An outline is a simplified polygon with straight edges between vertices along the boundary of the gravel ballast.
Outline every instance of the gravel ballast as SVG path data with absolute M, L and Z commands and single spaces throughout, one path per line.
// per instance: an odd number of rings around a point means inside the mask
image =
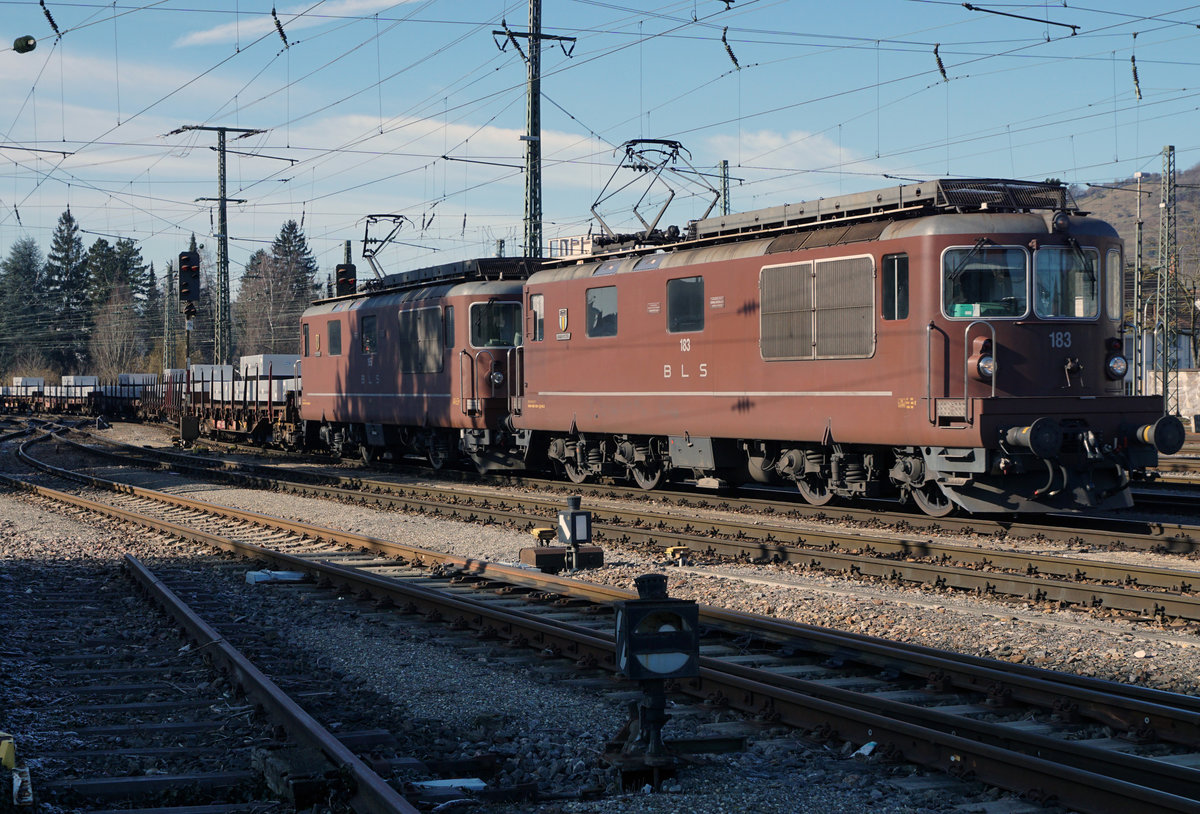
M 1185 632 L 1076 611 L 891 585 L 863 583 L 779 566 L 726 565 L 683 568 L 657 555 L 624 549 L 606 552 L 607 565 L 585 575 L 592 581 L 631 589 L 634 577 L 653 571 L 668 574 L 671 594 L 711 605 L 1041 667 L 1192 694 L 1200 690 L 1194 649 L 1200 640 Z M 496 655 L 465 647 L 434 630 L 397 628 L 366 616 L 295 613 L 282 635 L 399 706 L 414 720 L 436 722 L 441 752 L 463 756 L 493 750 L 502 756 L 501 782 L 533 782 L 555 795 L 609 782 L 596 756 L 625 720 L 624 708 L 602 692 L 556 685 Z M 965 786 L 951 794 L 936 779 L 929 790 L 910 778 L 897 786 L 891 783 L 914 773 L 911 766 L 881 766 L 850 757 L 853 748 L 814 746 L 784 732 L 764 731 L 752 737 L 748 752 L 701 757 L 661 794 L 610 795 L 600 800 L 531 803 L 506 810 L 593 812 L 882 812 L 982 811 L 1001 793 Z M 531 538 L 518 530 L 383 511 L 304 497 L 221 486 L 158 473 L 129 472 L 131 482 L 229 505 L 464 556 L 513 563 Z M 183 546 L 179 543 L 153 543 L 39 508 L 25 498 L 0 493 L 0 558 L 117 561 L 124 552 L 146 545 Z M 667 736 L 687 736 L 713 723 L 687 715 L 667 726 Z M 112 436 L 141 443 L 163 443 L 144 428 L 117 425 Z

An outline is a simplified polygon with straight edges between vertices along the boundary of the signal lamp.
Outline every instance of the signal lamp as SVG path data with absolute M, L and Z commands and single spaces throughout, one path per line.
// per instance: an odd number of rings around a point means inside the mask
M 344 296 L 351 295 L 356 292 L 356 266 L 353 264 L 340 264 L 336 266 L 335 283 L 335 295 L 339 297 Z
M 192 302 L 198 300 L 200 296 L 200 284 L 199 253 L 194 251 L 179 252 L 179 299 L 184 302 Z
M 1124 378 L 1128 370 L 1128 361 L 1124 356 L 1117 354 L 1108 357 L 1105 364 L 1105 370 L 1107 377 L 1113 380 L 1118 380 Z
M 995 361 L 993 356 L 989 355 L 984 355 L 979 358 L 976 365 L 977 372 L 980 378 L 989 381 L 993 378 L 995 371 Z
M 694 601 L 668 598 L 667 577 L 660 574 L 646 574 L 635 579 L 639 599 L 615 602 L 616 618 L 616 653 L 617 669 L 642 685 L 643 699 L 638 705 L 639 730 L 635 738 L 631 736 L 622 749 L 622 754 L 636 757 L 639 753 L 643 767 L 657 769 L 674 766 L 674 758 L 668 752 L 662 739 L 662 729 L 670 717 L 666 713 L 666 680 L 699 676 L 699 646 L 698 607 Z

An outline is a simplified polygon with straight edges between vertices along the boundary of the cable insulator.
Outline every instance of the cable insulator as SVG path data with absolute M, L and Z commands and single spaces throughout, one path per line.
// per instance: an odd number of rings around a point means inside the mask
M 727 40 L 728 27 L 726 26 L 723 30 L 721 40 L 724 45 L 727 52 L 736 69 L 740 69 L 740 65 L 732 49 Z
M 277 30 L 286 48 L 290 47 L 290 46 L 281 23 L 277 15 L 275 7 L 273 5 L 271 12 Z
M 55 33 L 57 37 L 61 38 L 62 34 L 45 3 L 45 0 L 39 0 L 40 5 L 52 29 Z
M 942 60 L 939 55 L 940 43 L 936 43 L 934 49 L 934 54 L 938 69 L 941 75 L 943 81 L 948 81 L 948 77 Z
M 1137 100 L 1142 100 L 1142 94 L 1140 89 L 1140 85 L 1135 55 L 1131 55 L 1131 61 L 1133 81 Z

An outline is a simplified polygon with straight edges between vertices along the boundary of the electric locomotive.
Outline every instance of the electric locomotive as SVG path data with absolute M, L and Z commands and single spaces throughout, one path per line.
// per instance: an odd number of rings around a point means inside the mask
M 338 454 L 358 452 L 367 463 L 381 454 L 423 456 L 436 468 L 462 454 L 482 471 L 522 465 L 519 457 L 508 452 L 512 440 L 502 424 L 511 411 L 510 401 L 521 340 L 521 285 L 529 270 L 524 259 L 487 258 L 453 263 L 387 276 L 355 293 L 314 302 L 301 316 L 301 357 L 303 388 L 299 409 L 306 447 L 330 449 Z
M 793 483 L 807 501 L 820 506 L 834 497 L 900 496 L 933 516 L 952 512 L 1033 512 L 1130 506 L 1129 476 L 1182 446 L 1183 424 L 1164 413 L 1162 397 L 1124 394 L 1122 242 L 1112 226 L 1079 210 L 1064 185 L 1016 181 L 955 179 L 935 181 L 695 221 L 672 246 L 629 245 L 602 255 L 559 261 L 530 276 L 524 287 L 524 345 L 504 424 L 520 442 L 500 454 L 522 454 L 527 461 L 546 460 L 575 482 L 602 475 L 625 477 L 648 489 L 665 478 L 687 476 L 707 485 L 738 481 Z

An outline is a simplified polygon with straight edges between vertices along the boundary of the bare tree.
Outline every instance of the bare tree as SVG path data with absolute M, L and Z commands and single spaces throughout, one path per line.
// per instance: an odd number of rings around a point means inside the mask
M 299 340 L 299 318 L 308 301 L 309 292 L 306 286 L 297 286 L 295 265 L 260 250 L 252 256 L 243 275 L 236 303 L 236 344 L 242 353 L 295 353 Z
M 142 369 L 144 362 L 141 344 L 138 334 L 138 317 L 134 311 L 132 298 L 128 286 L 120 285 L 115 288 L 106 303 L 98 310 L 89 347 L 95 374 L 103 381 L 114 381 L 119 373 Z
M 21 346 L 15 351 L 8 370 L 4 372 L 3 379 L 0 384 L 8 384 L 13 376 L 23 376 L 41 378 L 48 382 L 53 381 L 58 373 L 44 352 L 37 345 L 27 344 Z

